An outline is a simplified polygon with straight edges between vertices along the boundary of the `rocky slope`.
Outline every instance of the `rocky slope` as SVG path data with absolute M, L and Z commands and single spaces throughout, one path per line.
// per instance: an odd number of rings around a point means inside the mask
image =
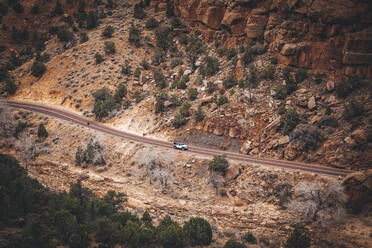
M 206 40 L 210 41 L 221 40 L 227 45 L 231 47 L 250 40 L 255 39 L 264 41 L 270 52 L 274 52 L 280 64 L 284 66 L 291 66 L 310 69 L 340 77 L 340 72 L 347 75 L 354 74 L 368 78 L 372 78 L 372 31 L 371 27 L 372 21 L 372 5 L 370 1 L 348 0 L 336 0 L 332 1 L 324 0 L 305 1 L 295 0 L 267 0 L 263 1 L 253 0 L 222 1 L 201 0 L 174 0 L 175 13 L 196 28 L 202 31 Z

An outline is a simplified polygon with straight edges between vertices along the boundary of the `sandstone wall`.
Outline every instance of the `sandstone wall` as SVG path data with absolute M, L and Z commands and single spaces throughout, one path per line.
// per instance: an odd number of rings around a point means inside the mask
M 246 43 L 253 39 L 264 40 L 269 51 L 275 53 L 281 65 L 305 68 L 317 71 L 340 75 L 357 73 L 361 77 L 372 78 L 372 2 L 368 0 L 237 0 L 233 1 L 213 0 L 172 0 L 174 5 L 176 15 L 189 23 L 195 28 L 202 31 L 207 41 L 222 40 L 228 46 L 235 46 L 240 43 Z

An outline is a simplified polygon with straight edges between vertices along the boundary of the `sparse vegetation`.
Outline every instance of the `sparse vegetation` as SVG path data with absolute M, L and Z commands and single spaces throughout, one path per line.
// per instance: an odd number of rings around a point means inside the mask
M 49 134 L 48 133 L 44 125 L 42 124 L 40 124 L 38 128 L 38 134 L 37 134 L 39 138 L 44 138 L 48 137 Z
M 57 32 L 57 36 L 59 40 L 63 42 L 67 42 L 72 41 L 74 37 L 73 33 L 69 31 L 66 27 L 62 27 L 58 28 Z
M 217 59 L 209 56 L 207 56 L 204 61 L 205 65 L 201 65 L 200 70 L 202 75 L 207 76 L 212 76 L 216 74 L 219 70 L 219 63 Z
M 232 74 L 231 73 L 228 77 L 223 80 L 223 87 L 226 89 L 228 89 L 233 87 L 238 84 L 237 83 L 235 76 Z
M 18 138 L 19 134 L 27 127 L 27 124 L 21 121 L 18 121 L 14 134 L 14 137 Z
M 141 31 L 133 25 L 132 25 L 129 31 L 129 37 L 128 39 L 130 43 L 135 45 L 136 47 L 140 47 L 141 45 Z
M 246 232 L 242 238 L 243 241 L 250 244 L 257 244 L 257 240 L 255 236 L 250 232 Z
M 362 86 L 362 82 L 359 78 L 359 77 L 354 75 L 349 77 L 348 78 L 348 79 L 341 82 L 337 85 L 336 89 L 337 95 L 341 98 L 345 98 L 350 95 L 353 91 L 358 89 Z
M 282 127 L 281 131 L 283 135 L 287 135 L 296 127 L 300 120 L 299 121 L 299 116 L 295 109 L 287 109 L 284 115 L 284 118 L 282 122 Z
M 155 82 L 157 87 L 164 88 L 166 87 L 166 79 L 161 70 L 161 69 L 158 68 L 153 71 L 154 77 Z
M 195 111 L 194 115 L 194 119 L 198 122 L 202 121 L 203 119 L 204 121 L 205 115 L 204 111 L 203 111 L 201 106 L 199 106 L 197 110 L 198 111 Z
M 263 72 L 262 74 L 262 78 L 265 79 L 273 79 L 275 72 L 275 67 L 273 65 L 269 65 L 265 67 Z
M 208 168 L 210 171 L 219 172 L 224 175 L 226 171 L 227 167 L 228 169 L 229 164 L 227 160 L 225 155 L 221 155 L 217 156 L 214 156 L 213 160 L 209 163 Z
M 288 238 L 284 245 L 285 248 L 306 248 L 310 247 L 311 241 L 307 234 L 304 230 L 301 230 L 297 228 L 293 230 L 288 237 Z
M 133 17 L 137 19 L 144 19 L 146 17 L 146 13 L 144 12 L 142 3 L 141 2 L 136 4 L 135 3 L 134 8 Z
M 228 103 L 228 98 L 224 95 L 222 95 L 218 100 L 218 106 L 221 106 L 227 103 Z
M 231 239 L 227 241 L 223 247 L 224 248 L 245 248 L 247 247 L 243 244 L 232 239 Z
M 189 89 L 188 93 L 189 99 L 193 101 L 194 100 L 197 98 L 198 92 L 196 88 L 192 88 L 190 89 Z
M 364 105 L 361 103 L 353 101 L 350 101 L 345 107 L 343 115 L 344 119 L 348 121 L 351 121 L 356 118 L 361 116 L 365 112 Z
M 173 40 L 172 29 L 170 26 L 162 25 L 164 26 L 159 26 L 155 31 L 155 37 L 157 46 L 164 51 L 167 51 L 173 44 Z
M 95 55 L 95 63 L 98 64 L 102 63 L 104 60 L 101 54 L 97 53 Z
M 106 38 L 111 38 L 114 32 L 114 29 L 111 25 L 107 25 L 104 29 L 102 33 L 102 36 Z
M 307 70 L 305 69 L 299 69 L 296 71 L 295 78 L 297 83 L 300 83 L 304 81 L 308 76 Z
M 93 112 L 98 119 L 102 119 L 108 116 L 111 111 L 120 107 L 120 104 L 116 103 L 109 89 L 105 88 L 101 88 L 103 89 L 98 90 L 94 93 L 93 94 L 95 100 Z
M 116 52 L 115 43 L 111 41 L 105 41 L 104 44 L 104 51 L 108 54 L 114 54 Z
M 12 79 L 9 78 L 5 80 L 5 91 L 10 95 L 14 95 L 17 89 L 17 87 Z
M 159 26 L 159 22 L 153 17 L 149 18 L 146 22 L 146 24 L 145 24 L 147 29 L 152 30 L 158 27 Z
M 39 61 L 35 60 L 32 65 L 31 70 L 31 74 L 36 77 L 40 77 L 45 73 L 46 69 L 46 67 L 44 63 Z

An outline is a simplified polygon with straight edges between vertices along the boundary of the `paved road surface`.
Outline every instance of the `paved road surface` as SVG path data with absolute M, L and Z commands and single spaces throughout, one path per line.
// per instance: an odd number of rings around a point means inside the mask
M 58 118 L 67 121 L 98 131 L 118 137 L 120 137 L 137 142 L 167 148 L 173 148 L 173 143 L 154 139 L 133 134 L 115 129 L 104 125 L 98 122 L 60 108 L 33 103 L 9 100 L 0 100 L 0 104 L 4 104 L 16 108 L 20 108 Z M 216 155 L 226 154 L 227 158 L 242 162 L 252 163 L 266 166 L 282 168 L 296 170 L 313 173 L 331 176 L 341 177 L 345 176 L 353 171 L 318 165 L 299 162 L 262 158 L 245 155 L 238 153 L 228 152 L 224 151 L 193 146 L 189 146 L 189 150 L 186 152 L 197 154 L 213 156 Z

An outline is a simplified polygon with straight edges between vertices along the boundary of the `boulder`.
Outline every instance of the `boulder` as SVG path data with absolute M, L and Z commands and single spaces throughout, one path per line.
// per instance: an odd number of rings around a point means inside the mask
M 232 164 L 231 166 L 230 164 L 225 173 L 225 177 L 226 181 L 230 181 L 236 179 L 240 174 L 241 173 L 240 166 L 235 164 Z
M 290 140 L 289 136 L 288 135 L 286 136 L 282 136 L 282 137 L 278 139 L 278 145 L 281 145 L 288 144 Z
M 342 184 L 348 197 L 348 206 L 357 212 L 361 211 L 364 205 L 372 202 L 372 169 L 370 169 L 366 172 L 357 172 L 347 175 L 344 179 Z
M 240 152 L 243 154 L 248 154 L 251 149 L 251 146 L 252 142 L 248 140 L 242 144 L 241 147 Z
M 307 105 L 310 110 L 313 110 L 316 106 L 316 101 L 314 96 L 310 97 L 310 98 Z
M 238 60 L 238 61 L 235 68 L 235 76 L 237 80 L 242 80 L 245 76 L 245 72 L 244 70 L 245 66 L 243 64 L 242 60 Z

